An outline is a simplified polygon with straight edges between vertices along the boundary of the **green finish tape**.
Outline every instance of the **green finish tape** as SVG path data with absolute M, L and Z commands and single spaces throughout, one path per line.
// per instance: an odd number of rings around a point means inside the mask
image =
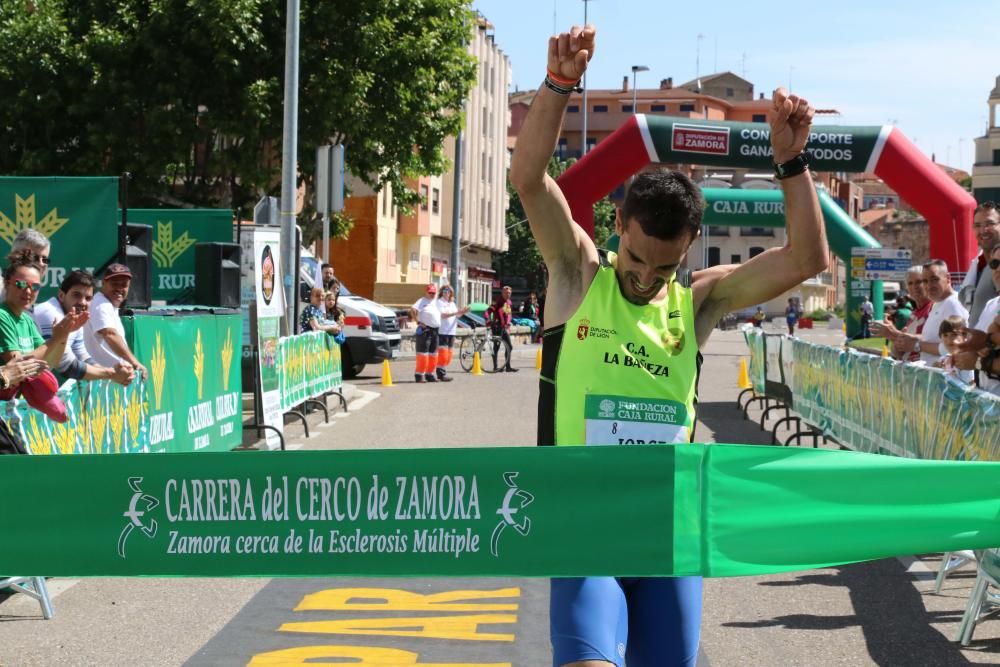
M 740 445 L 637 446 L 633 447 L 499 448 L 319 452 L 3 457 L 0 528 L 10 537 L 0 555 L 0 570 L 62 576 L 487 576 L 678 575 L 735 576 L 804 569 L 902 554 L 989 547 L 1000 543 L 1000 463 L 922 461 L 848 452 Z

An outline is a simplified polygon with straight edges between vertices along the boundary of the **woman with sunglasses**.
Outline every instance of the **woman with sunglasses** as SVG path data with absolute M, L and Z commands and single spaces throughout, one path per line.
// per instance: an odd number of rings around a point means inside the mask
M 51 366 L 57 364 L 63 353 L 69 334 L 81 328 L 89 317 L 89 312 L 71 313 L 53 327 L 52 336 L 47 342 L 43 339 L 29 311 L 34 304 L 41 286 L 42 267 L 35 259 L 33 250 L 25 249 L 8 255 L 8 264 L 3 273 L 5 292 L 4 302 L 0 306 L 0 361 L 7 362 L 23 356 L 43 360 Z

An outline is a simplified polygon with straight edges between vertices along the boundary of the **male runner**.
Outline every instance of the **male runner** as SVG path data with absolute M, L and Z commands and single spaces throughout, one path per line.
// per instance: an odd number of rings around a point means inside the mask
M 784 193 L 788 244 L 771 249 L 740 265 L 718 266 L 694 273 L 690 279 L 677 276 L 688 250 L 700 231 L 704 203 L 699 189 L 678 172 L 641 173 L 630 188 L 615 223 L 621 240 L 618 254 L 601 257 L 591 239 L 574 221 L 560 188 L 545 172 L 555 148 L 569 94 L 584 73 L 595 46 L 595 29 L 589 25 L 549 39 L 548 74 L 534 99 L 519 136 L 509 178 L 519 193 L 549 275 L 539 402 L 539 445 L 674 443 L 689 441 L 693 425 L 699 349 L 723 314 L 767 301 L 827 268 L 828 250 L 819 206 L 804 153 L 814 111 L 805 100 L 777 89 L 769 116 L 773 156 Z M 633 579 L 594 577 L 552 580 L 550 611 L 553 665 L 591 666 L 620 665 L 655 667 L 695 664 L 700 624 L 701 581 L 698 577 Z M 635 408 L 636 420 L 607 419 L 623 401 Z

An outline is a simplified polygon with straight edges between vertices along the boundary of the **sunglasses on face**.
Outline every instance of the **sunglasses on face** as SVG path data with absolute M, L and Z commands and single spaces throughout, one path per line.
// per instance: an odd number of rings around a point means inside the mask
M 29 288 L 34 292 L 38 292 L 41 288 L 41 283 L 31 283 L 27 281 L 23 280 L 14 280 L 13 285 L 18 288 L 24 290 Z
M 998 259 L 994 258 L 989 261 L 988 265 L 991 270 L 995 270 L 999 268 L 1000 268 L 1000 259 Z

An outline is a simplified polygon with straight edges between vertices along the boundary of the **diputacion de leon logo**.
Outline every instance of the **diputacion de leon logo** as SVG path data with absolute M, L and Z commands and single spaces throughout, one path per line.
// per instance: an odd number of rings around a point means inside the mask
M 520 488 L 516 482 L 519 472 L 508 472 L 503 474 L 503 478 L 508 487 L 500 508 L 495 512 L 502 517 L 493 531 L 490 544 L 492 556 L 498 557 L 499 540 L 505 529 L 509 526 L 522 536 L 526 536 L 530 533 L 531 521 L 529 517 L 523 515 L 519 522 L 514 516 L 534 501 L 534 495 Z
M 128 484 L 133 491 L 128 510 L 122 514 L 129 520 L 123 529 L 118 542 L 118 552 L 121 558 L 125 558 L 125 549 L 126 541 L 136 527 L 149 538 L 154 538 L 158 528 L 156 520 L 151 517 L 147 517 L 146 514 L 156 508 L 161 503 L 158 499 L 148 494 L 144 493 L 140 487 L 143 477 L 129 477 Z

